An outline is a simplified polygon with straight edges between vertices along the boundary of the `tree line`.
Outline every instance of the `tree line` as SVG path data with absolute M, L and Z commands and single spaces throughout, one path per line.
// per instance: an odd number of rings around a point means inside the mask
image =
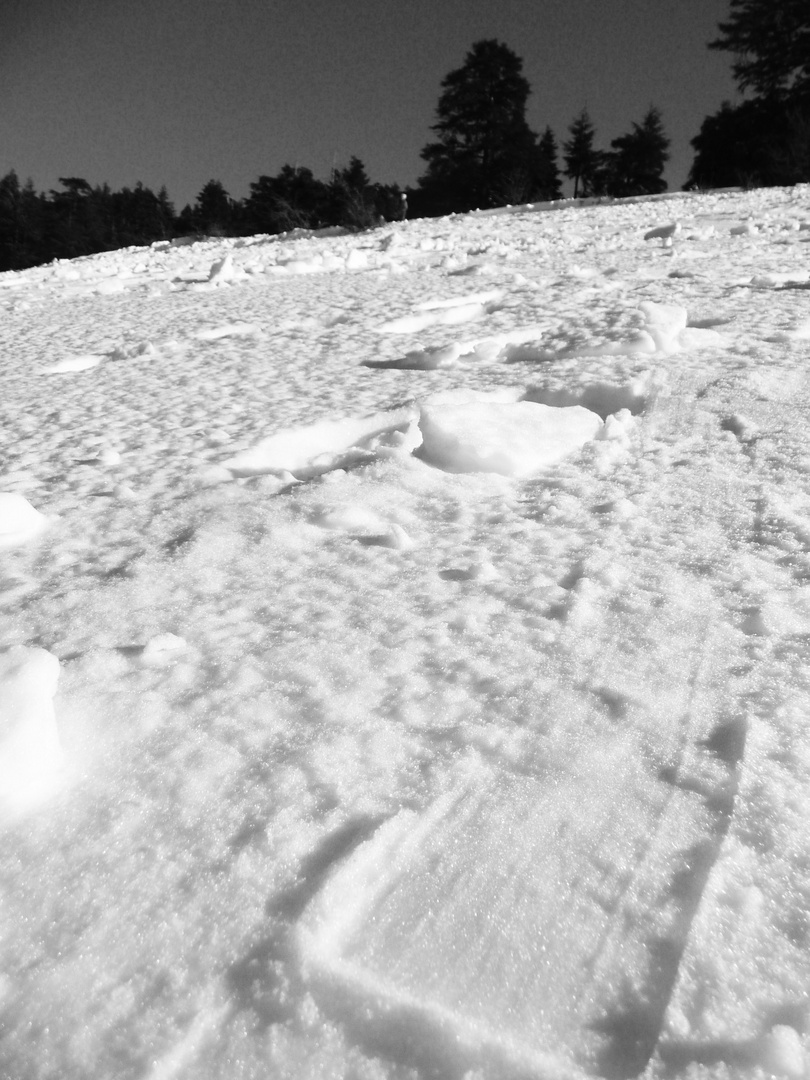
M 328 183 L 316 179 L 308 168 L 285 165 L 276 176 L 261 176 L 251 186 L 247 199 L 233 200 L 220 181 L 212 179 L 205 184 L 193 203 L 177 214 L 164 186 L 157 194 L 139 182 L 133 187 L 113 192 L 107 184 L 93 187 L 83 178 L 71 177 L 59 178 L 60 189 L 38 195 L 30 180 L 23 186 L 13 170 L 0 179 L 0 270 L 19 269 L 57 259 L 64 259 L 135 245 L 140 246 L 185 235 L 210 236 L 235 236 L 285 232 L 298 227 L 313 228 L 336 225 L 358 230 L 402 214 L 402 197 L 397 185 L 372 184 L 361 161 L 353 157 L 347 167 L 335 170 Z
M 718 112 L 705 119 L 698 136 L 691 141 L 696 153 L 687 186 L 706 188 L 743 185 L 749 187 L 787 185 L 810 181 L 810 2 L 803 0 L 730 0 L 729 21 L 719 24 L 720 35 L 708 48 L 733 54 L 732 72 L 740 90 L 752 96 L 736 105 L 725 101 Z
M 244 200 L 233 200 L 218 179 L 206 182 L 194 201 L 177 214 L 164 187 L 156 194 L 142 184 L 112 192 L 107 184 L 94 187 L 80 177 L 59 178 L 60 189 L 37 194 L 30 180 L 22 186 L 14 170 L 0 179 L 0 270 L 18 269 L 59 258 L 68 258 L 186 235 L 247 235 L 336 226 L 357 230 L 404 216 L 432 216 L 494 206 L 562 198 L 562 176 L 572 180 L 574 197 L 654 194 L 667 190 L 663 176 L 669 145 L 660 111 L 654 105 L 606 150 L 595 147 L 595 129 L 586 108 L 574 119 L 560 148 L 550 126 L 538 136 L 525 119 L 531 88 L 522 71 L 522 60 L 507 46 L 493 39 L 475 42 L 461 65 L 442 80 L 432 140 L 420 153 L 426 169 L 414 188 L 373 183 L 357 156 L 322 182 L 307 168 L 285 164 L 275 176 L 260 175 Z M 692 144 L 696 153 L 686 187 L 763 186 L 810 181 L 810 4 L 805 0 L 730 0 L 730 16 L 709 48 L 733 53 L 732 71 L 740 89 L 752 96 L 736 106 L 725 101 L 718 113 L 706 118 Z

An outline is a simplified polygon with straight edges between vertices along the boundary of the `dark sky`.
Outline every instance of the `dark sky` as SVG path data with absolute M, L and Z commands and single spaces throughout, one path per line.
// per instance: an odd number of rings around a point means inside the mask
M 462 64 L 473 41 L 495 37 L 519 54 L 532 89 L 526 118 L 536 132 L 550 123 L 561 143 L 574 116 L 586 105 L 595 124 L 597 145 L 605 149 L 653 104 L 660 108 L 673 146 L 667 178 L 674 188 L 684 182 L 693 155 L 689 144 L 705 116 L 736 95 L 727 54 L 706 50 L 729 9 L 728 0 L 0 0 L 0 176 L 12 168 L 42 191 L 55 187 L 59 176 L 82 176 L 94 185 L 106 181 L 115 189 L 141 181 L 156 191 L 164 183 L 179 211 L 210 178 L 220 179 L 235 199 L 248 195 L 250 182 L 289 163 L 308 166 L 321 179 L 357 154 L 374 181 L 413 183 L 424 168 L 418 152 L 430 139 L 442 77 Z

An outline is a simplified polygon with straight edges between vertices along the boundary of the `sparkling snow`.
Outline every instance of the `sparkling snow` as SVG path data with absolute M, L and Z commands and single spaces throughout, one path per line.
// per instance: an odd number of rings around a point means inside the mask
M 687 1080 L 810 1076 L 810 377 L 808 373 L 810 186 L 484 213 L 401 223 L 354 236 L 335 231 L 153 244 L 0 276 L 0 1075 L 35 1080 L 533 1080 L 575 1077 Z

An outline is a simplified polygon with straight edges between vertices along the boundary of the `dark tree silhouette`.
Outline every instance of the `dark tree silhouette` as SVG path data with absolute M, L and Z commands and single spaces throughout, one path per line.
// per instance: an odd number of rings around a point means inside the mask
M 563 143 L 563 155 L 565 163 L 565 175 L 574 180 L 574 197 L 593 195 L 598 184 L 599 172 L 603 162 L 603 156 L 593 145 L 595 131 L 587 111 L 583 109 L 569 128 L 570 139 Z
M 206 235 L 228 235 L 235 215 L 235 205 L 219 180 L 211 179 L 203 187 L 197 196 L 191 215 L 191 221 L 195 229 Z
M 810 94 L 810 3 L 806 0 L 731 0 L 729 21 L 718 24 L 722 36 L 709 44 L 709 48 L 731 52 L 736 58 L 731 68 L 741 90 L 752 90 L 755 95 L 765 98 Z
M 368 228 L 376 224 L 379 214 L 376 208 L 375 189 L 366 172 L 363 162 L 354 155 L 347 167 L 334 170 L 329 186 L 326 213 L 329 223 L 355 229 Z
M 753 91 L 754 97 L 734 107 L 725 101 L 719 112 L 706 118 L 697 137 L 691 141 L 697 153 L 685 187 L 710 187 L 735 185 L 766 186 L 810 181 L 810 2 L 803 0 L 730 0 L 730 18 L 719 26 L 722 36 L 708 47 L 732 52 L 737 59 L 731 68 L 741 90 Z
M 540 198 L 548 200 L 554 200 L 562 197 L 562 193 L 558 160 L 558 149 L 555 135 L 550 127 L 546 128 L 539 141 L 537 151 L 537 161 L 538 165 L 537 182 Z
M 26 242 L 23 206 L 23 195 L 16 172 L 12 170 L 0 180 L 0 270 L 20 268 L 26 264 L 25 255 Z
M 310 169 L 285 164 L 275 177 L 263 175 L 250 185 L 251 193 L 245 203 L 245 210 L 248 227 L 255 232 L 279 233 L 298 228 L 314 228 L 323 223 L 325 209 L 328 201 L 328 187 L 322 181 L 316 180 Z
M 712 188 L 735 186 L 752 187 L 796 184 L 810 179 L 810 113 L 799 104 L 786 104 L 778 101 L 754 99 L 733 107 L 726 101 L 717 113 L 706 118 L 699 133 L 691 142 L 696 154 L 685 187 Z
M 657 194 L 665 191 L 667 186 L 662 175 L 668 157 L 669 140 L 665 134 L 660 111 L 654 107 L 650 107 L 641 124 L 632 123 L 632 131 L 611 141 L 613 151 L 608 160 L 607 193 L 614 196 L 627 196 L 645 194 Z
M 473 45 L 461 67 L 449 73 L 441 83 L 442 90 L 437 107 L 437 122 L 431 127 L 439 138 L 422 149 L 421 156 L 427 163 L 427 172 L 418 180 L 421 189 L 437 213 L 497 205 L 507 193 L 525 198 L 536 184 L 536 137 L 526 122 L 525 111 L 531 87 L 522 74 L 522 60 L 505 45 L 495 40 L 482 40 Z

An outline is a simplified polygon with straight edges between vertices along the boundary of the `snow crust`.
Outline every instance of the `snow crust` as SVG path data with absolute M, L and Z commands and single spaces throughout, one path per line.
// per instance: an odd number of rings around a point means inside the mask
M 807 1077 L 810 1040 L 810 758 L 808 736 L 810 601 L 810 379 L 807 368 L 810 187 L 581 205 L 559 204 L 388 225 L 377 230 L 161 243 L 0 275 L 0 1075 L 44 1080 L 268 1080 L 558 1080 L 563 1077 L 717 1080 Z

